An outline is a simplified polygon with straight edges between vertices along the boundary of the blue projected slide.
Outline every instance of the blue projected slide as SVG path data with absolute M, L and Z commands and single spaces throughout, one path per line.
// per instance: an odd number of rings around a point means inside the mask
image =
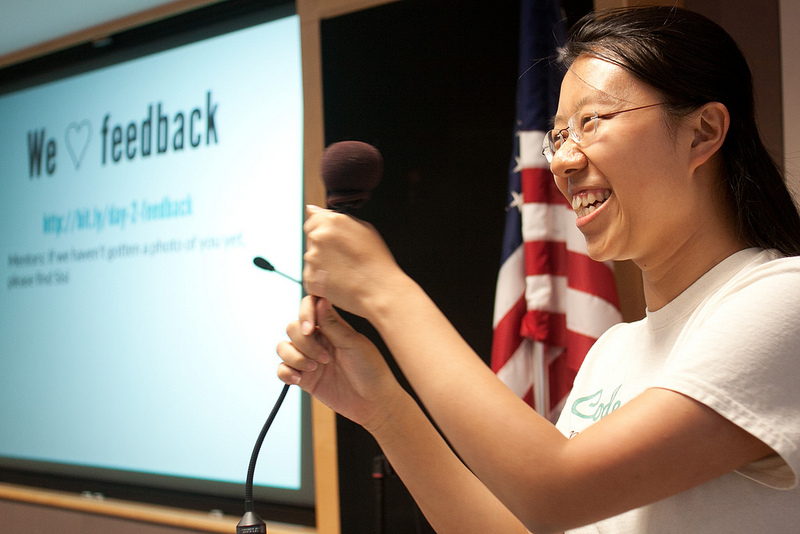
M 297 311 L 302 289 L 287 279 L 257 269 L 252 257 L 264 256 L 281 271 L 300 279 L 302 236 L 302 107 L 299 20 L 291 16 L 0 97 L 0 457 L 49 462 L 239 483 L 243 482 L 254 441 L 282 386 L 275 376 L 278 360 L 274 350 Z M 301 402 L 299 390 L 292 388 L 265 444 L 256 474 L 256 484 L 296 490 L 301 483 Z

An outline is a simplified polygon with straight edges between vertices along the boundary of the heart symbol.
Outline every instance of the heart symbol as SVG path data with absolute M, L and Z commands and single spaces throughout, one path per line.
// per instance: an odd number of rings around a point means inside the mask
M 88 148 L 91 138 L 92 130 L 90 121 L 85 119 L 79 123 L 74 122 L 68 125 L 65 135 L 66 145 L 77 171 Z

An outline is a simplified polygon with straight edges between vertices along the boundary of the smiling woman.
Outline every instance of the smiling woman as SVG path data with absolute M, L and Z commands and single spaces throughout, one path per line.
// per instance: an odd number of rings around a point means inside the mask
M 544 148 L 559 187 L 578 214 L 577 224 L 594 259 L 631 259 L 642 269 L 648 310 L 644 321 L 612 327 L 589 351 L 556 427 L 529 409 L 484 365 L 417 284 L 401 271 L 375 229 L 357 220 L 313 206 L 308 209 L 304 279 L 307 291 L 298 319 L 288 326 L 289 341 L 278 345 L 281 380 L 298 386 L 371 432 L 437 532 L 676 532 L 785 532 L 800 524 L 800 364 L 795 351 L 800 339 L 800 220 L 780 175 L 764 149 L 754 123 L 750 72 L 737 46 L 723 30 L 699 15 L 675 8 L 641 8 L 593 14 L 580 22 L 565 49 L 569 67 L 561 88 L 558 112 Z M 332 306 L 366 317 L 377 329 L 437 426 L 398 384 L 376 347 L 342 320 Z
M 568 200 L 579 205 L 577 227 L 584 234 L 589 255 L 599 261 L 632 259 L 640 268 L 650 270 L 664 266 L 681 247 L 706 249 L 711 246 L 722 258 L 743 247 L 741 241 L 726 221 L 732 219 L 725 204 L 716 201 L 721 188 L 716 153 L 725 138 L 728 122 L 726 111 L 710 104 L 693 120 L 680 120 L 671 125 L 665 119 L 663 96 L 651 87 L 640 83 L 624 68 L 591 55 L 583 55 L 574 61 L 562 84 L 558 116 L 572 115 L 572 124 L 578 117 L 577 136 L 568 129 L 555 130 L 547 136 L 554 139 L 551 166 L 558 187 Z M 606 201 L 600 206 L 588 206 L 599 194 Z M 655 303 L 649 300 L 648 306 L 652 311 Z

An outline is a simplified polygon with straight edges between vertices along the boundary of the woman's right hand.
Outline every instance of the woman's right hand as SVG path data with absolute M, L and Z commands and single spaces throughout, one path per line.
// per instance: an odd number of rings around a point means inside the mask
M 406 291 L 410 280 L 399 267 L 383 239 L 372 225 L 344 214 L 309 205 L 307 209 L 308 218 L 304 224 L 306 236 L 306 250 L 304 254 L 303 283 L 307 293 L 331 301 L 337 308 L 362 317 L 374 324 L 375 316 L 380 314 L 383 307 L 390 304 L 395 296 Z
M 288 325 L 287 331 L 290 341 L 282 341 L 277 347 L 277 353 L 283 361 L 278 368 L 278 376 L 284 383 L 297 385 L 338 413 L 370 430 L 380 426 L 391 410 L 391 405 L 403 391 L 377 347 L 343 320 L 328 300 L 307 295 L 301 302 L 299 318 Z

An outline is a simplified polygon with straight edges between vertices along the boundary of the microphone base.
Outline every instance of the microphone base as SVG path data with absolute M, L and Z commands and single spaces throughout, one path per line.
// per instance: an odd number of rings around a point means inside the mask
M 267 530 L 265 522 L 254 512 L 246 512 L 237 525 L 236 530 L 236 534 L 266 534 Z

